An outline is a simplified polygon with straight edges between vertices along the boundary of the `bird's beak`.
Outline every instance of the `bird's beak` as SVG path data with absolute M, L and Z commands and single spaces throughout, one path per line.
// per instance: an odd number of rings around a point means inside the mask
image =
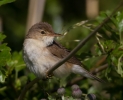
M 54 33 L 52 33 L 52 36 L 59 37 L 60 36 L 64 36 L 62 34 Z
M 55 36 L 64 36 L 61 34 L 55 33 Z

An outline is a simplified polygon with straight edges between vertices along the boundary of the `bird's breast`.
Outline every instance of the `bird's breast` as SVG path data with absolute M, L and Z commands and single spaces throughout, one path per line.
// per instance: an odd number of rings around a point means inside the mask
M 52 67 L 62 59 L 60 58 L 59 58 L 51 54 L 51 52 L 47 49 L 45 45 L 41 43 L 40 42 L 33 39 L 27 39 L 26 41 L 25 39 L 23 51 L 24 51 L 24 60 L 28 68 L 39 77 L 44 77 L 45 75 L 47 70 Z M 57 69 L 53 72 L 55 76 L 60 77 L 62 77 L 68 74 L 69 74 L 69 73 L 71 69 L 67 67 L 67 64 L 64 64 L 62 65 Z

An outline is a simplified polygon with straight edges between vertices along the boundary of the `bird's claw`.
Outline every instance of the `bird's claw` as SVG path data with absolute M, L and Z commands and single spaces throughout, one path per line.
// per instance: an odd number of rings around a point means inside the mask
M 53 75 L 47 75 L 46 77 L 47 79 L 51 79 Z
M 46 79 L 51 79 L 53 75 L 53 72 L 52 74 L 48 74 L 46 70 Z

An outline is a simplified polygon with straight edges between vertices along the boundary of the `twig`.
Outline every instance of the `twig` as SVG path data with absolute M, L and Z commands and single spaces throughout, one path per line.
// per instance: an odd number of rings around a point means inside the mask
M 123 5 L 123 1 L 117 6 L 119 7 L 116 7 L 113 11 L 110 16 L 109 16 L 105 19 L 104 20 L 99 26 L 97 26 L 93 32 L 92 31 L 90 35 L 89 35 L 76 46 L 69 54 L 70 55 L 68 55 L 63 59 L 52 67 L 47 71 L 47 75 L 53 74 L 52 73 L 52 72 L 65 62 L 71 58 L 79 49 L 83 47 L 88 40 L 95 35 L 98 31 L 110 18 L 111 17 L 115 14 L 113 13 L 117 13 L 115 12 Z
M 84 77 L 80 76 L 82 77 L 77 77 L 68 82 L 65 87 L 68 87 L 74 84 L 75 84 L 80 81 L 84 79 L 86 79 L 86 77 Z M 95 74 L 96 74 L 104 70 L 108 67 L 108 64 L 105 64 L 103 65 L 98 68 L 96 68 L 90 71 L 90 73 Z M 51 90 L 51 93 L 56 92 L 58 88 L 53 88 L 55 89 Z
M 19 96 L 18 100 L 23 100 L 24 97 L 28 89 L 32 86 L 39 81 L 39 78 L 35 78 L 34 80 L 27 84 L 25 86 L 21 92 L 21 94 Z
M 47 75 L 49 75 L 56 69 L 61 65 L 72 57 L 79 49 L 83 47 L 88 40 L 95 35 L 100 28 L 107 22 L 110 18 L 111 17 L 115 14 L 118 9 L 123 5 L 123 1 L 117 6 L 119 7 L 116 7 L 109 17 L 108 17 L 105 19 L 104 20 L 100 25 L 96 27 L 96 29 L 92 32 L 91 33 L 88 37 L 83 40 L 70 52 L 68 56 L 67 56 L 59 62 L 52 67 L 52 68 L 47 71 Z M 18 99 L 19 100 L 23 100 L 24 97 L 28 89 L 34 84 L 40 80 L 36 78 L 37 79 L 35 79 L 26 85 L 22 91 Z

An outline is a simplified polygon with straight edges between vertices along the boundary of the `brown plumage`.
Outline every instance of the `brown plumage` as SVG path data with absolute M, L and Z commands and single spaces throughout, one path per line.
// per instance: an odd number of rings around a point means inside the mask
M 48 69 L 52 67 L 62 59 L 66 57 L 70 52 L 69 50 L 68 50 L 60 44 L 55 41 L 54 42 L 54 37 L 58 36 L 62 36 L 60 35 L 55 33 L 52 28 L 51 25 L 45 22 L 41 22 L 34 25 L 30 28 L 28 33 L 24 41 L 24 45 L 23 52 L 24 50 L 23 56 L 24 54 L 24 60 L 28 68 L 36 75 L 41 78 L 46 76 L 46 72 Z M 77 58 L 73 56 L 67 61 L 54 71 L 53 74 L 57 77 L 64 77 L 66 74 L 66 76 L 72 72 L 76 74 L 79 74 L 89 78 L 98 80 L 100 82 L 104 82 L 104 81 L 98 78 L 90 73 L 85 69 L 83 67 L 81 63 Z
M 52 42 L 54 43 L 46 47 L 48 48 L 48 49 L 53 55 L 58 57 L 62 59 L 67 56 L 67 55 L 71 52 L 57 42 L 55 41 Z M 74 64 L 81 65 L 82 65 L 80 61 L 75 57 L 74 56 L 70 58 L 67 62 Z
M 55 56 L 62 59 L 67 56 L 70 52 L 69 50 L 68 50 L 60 44 L 58 42 L 54 41 L 52 42 L 54 43 L 48 46 L 47 47 L 48 50 Z M 81 60 L 79 60 L 74 56 L 70 58 L 67 62 L 68 63 L 70 63 L 82 66 L 82 63 L 79 61 Z M 106 83 L 104 81 L 93 75 L 89 72 L 83 68 L 81 66 L 81 70 L 82 69 L 87 73 L 91 76 L 90 77 L 96 80 L 97 80 L 102 83 Z

